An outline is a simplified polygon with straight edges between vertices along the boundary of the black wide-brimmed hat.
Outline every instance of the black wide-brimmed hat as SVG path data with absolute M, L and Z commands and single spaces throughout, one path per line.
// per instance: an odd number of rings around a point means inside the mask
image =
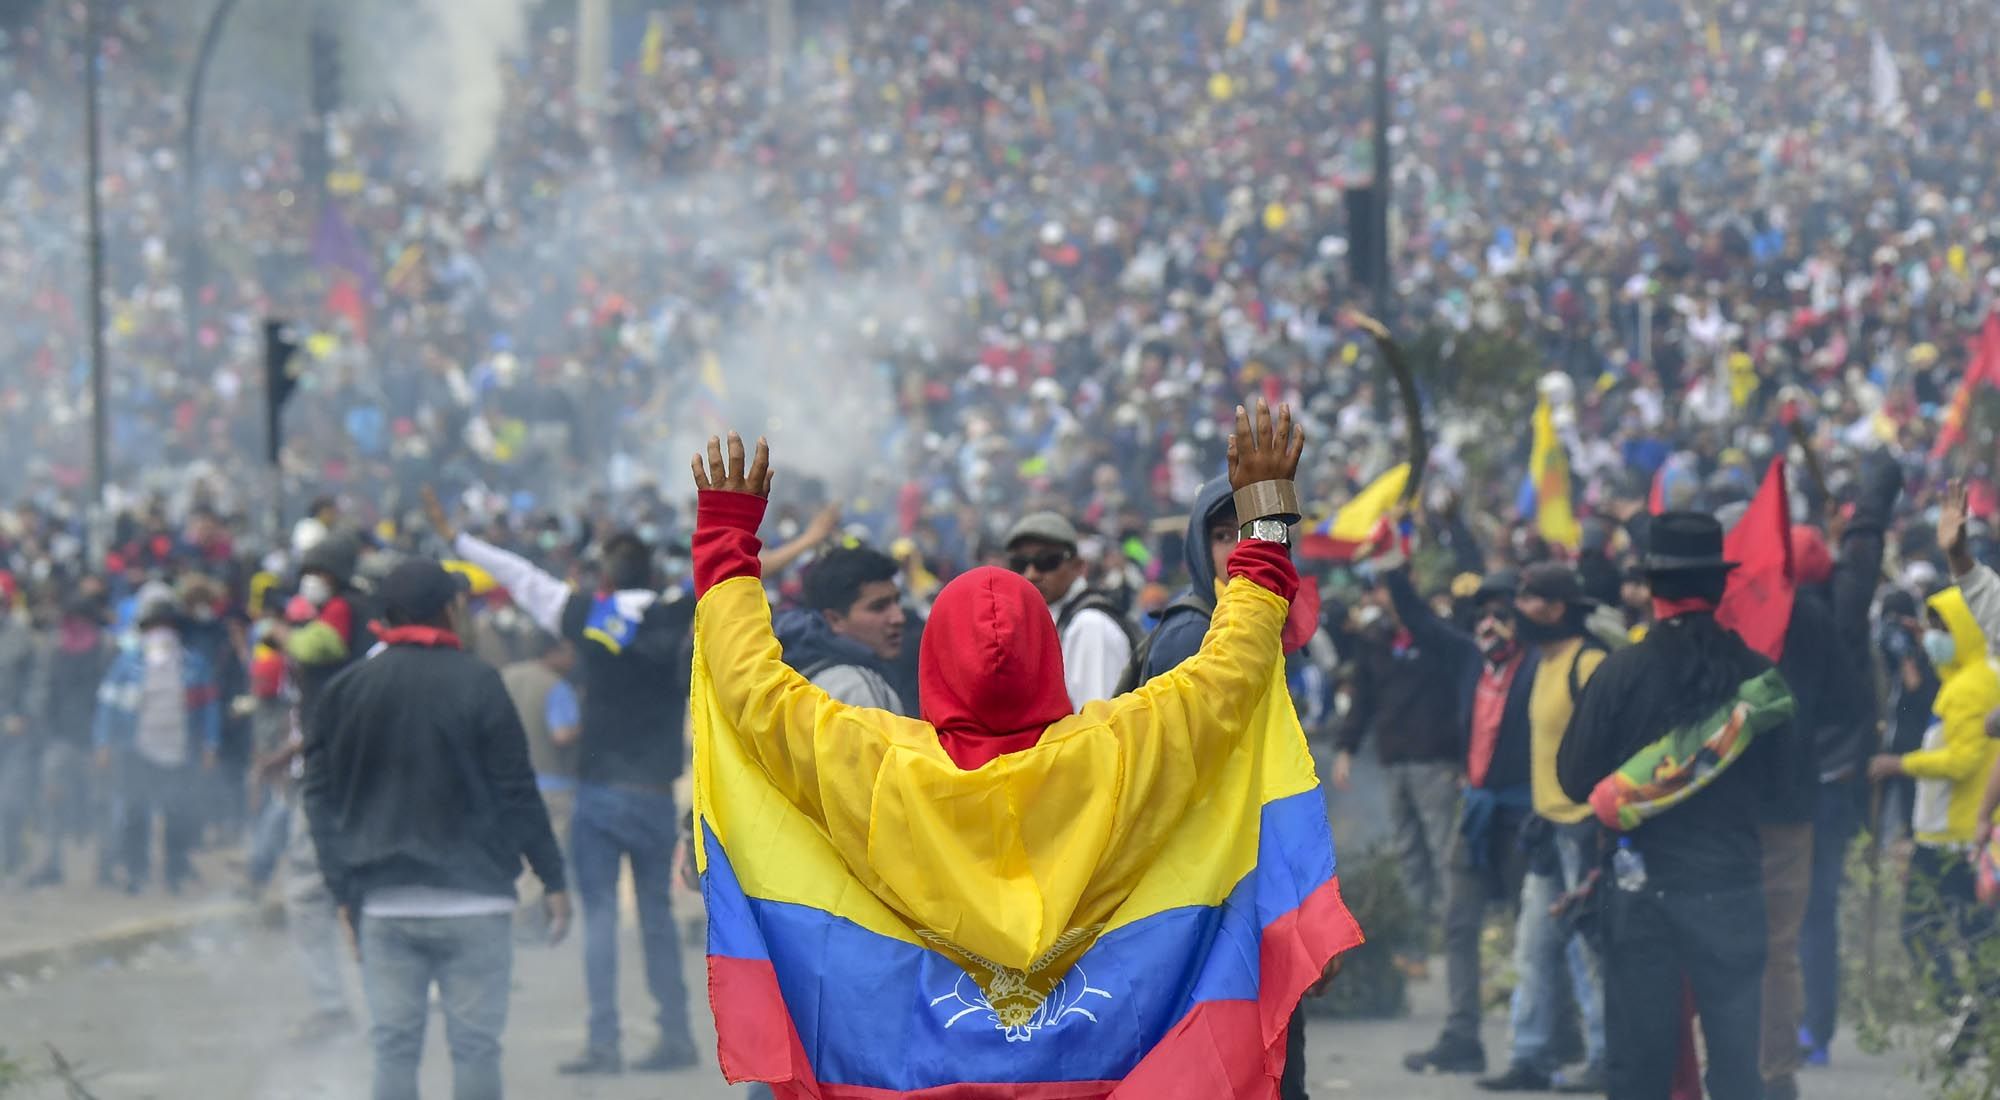
M 1730 571 L 1738 566 L 1723 557 L 1723 530 L 1719 521 L 1709 514 L 1690 512 L 1668 512 L 1653 517 L 1649 525 L 1647 551 L 1640 563 L 1640 570 L 1647 574 Z

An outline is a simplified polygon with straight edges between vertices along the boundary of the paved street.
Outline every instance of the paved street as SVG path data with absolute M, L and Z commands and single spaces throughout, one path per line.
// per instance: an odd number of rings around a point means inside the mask
M 360 1037 L 313 1049 L 286 1039 L 302 1008 L 287 942 L 280 933 L 255 929 L 230 939 L 206 938 L 177 948 L 153 947 L 122 963 L 87 967 L 0 991 L 0 1043 L 37 1065 L 45 1042 L 84 1067 L 86 1084 L 102 1100 L 365 1100 L 368 1052 Z M 556 949 L 526 948 L 519 953 L 505 1059 L 511 1096 L 530 1098 L 721 1100 L 742 1093 L 723 1084 L 715 1070 L 578 1083 L 555 1076 L 552 1065 L 575 1052 L 582 1043 L 584 1010 L 577 943 Z M 1441 980 L 1415 988 L 1415 1013 L 1408 1019 L 1376 1023 L 1314 1023 L 1309 1044 L 1313 1095 L 1436 1100 L 1483 1095 L 1462 1079 L 1415 1079 L 1400 1069 L 1400 1055 L 1431 1040 L 1441 1016 Z M 1804 1082 L 1811 1100 L 1875 1100 L 1918 1095 L 1915 1085 L 1886 1062 L 1841 1049 L 1835 1072 L 1815 1071 Z M 628 1051 L 640 1052 L 651 1039 L 642 995 L 630 981 L 637 969 L 623 966 Z M 434 1016 L 424 1082 L 427 1097 L 450 1095 L 441 1019 Z M 1489 1049 L 1501 1043 L 1505 1021 L 1495 1014 L 1487 1023 Z M 32 1100 L 63 1095 L 50 1083 L 24 1094 Z M 638 945 L 628 937 L 626 960 Z

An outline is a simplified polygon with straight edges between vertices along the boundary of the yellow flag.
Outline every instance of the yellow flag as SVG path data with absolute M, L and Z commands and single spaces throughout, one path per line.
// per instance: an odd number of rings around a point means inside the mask
M 1571 483 L 1567 452 L 1556 432 L 1551 406 L 1545 398 L 1538 402 L 1533 419 L 1533 440 L 1530 459 L 1530 485 L 1537 529 L 1543 538 L 1551 544 L 1573 549 L 1580 543 L 1581 531 L 1571 505 Z
M 1735 351 L 1730 354 L 1727 362 L 1732 400 L 1734 405 L 1739 408 L 1745 407 L 1757 388 L 1758 380 L 1752 358 L 1747 352 Z
M 1050 124 L 1050 114 L 1045 90 L 1042 82 L 1038 80 L 1031 85 L 1030 92 L 1030 97 L 1035 117 L 1040 127 L 1047 128 Z
M 1345 556 L 1373 541 L 1390 511 L 1403 496 L 1410 476 L 1410 466 L 1404 462 L 1384 472 L 1330 516 L 1315 526 L 1314 533 L 1333 539 L 1341 556 Z
M 1232 48 L 1241 45 L 1247 33 L 1248 11 L 1247 0 L 1240 3 L 1227 31 L 1227 44 Z
M 654 76 L 660 72 L 663 62 L 665 30 L 662 13 L 654 12 L 648 16 L 647 28 L 642 39 L 640 68 L 643 75 Z

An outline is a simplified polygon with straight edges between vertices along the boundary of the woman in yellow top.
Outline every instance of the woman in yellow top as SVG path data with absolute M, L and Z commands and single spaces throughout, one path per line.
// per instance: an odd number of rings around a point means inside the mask
M 1976 901 L 1974 870 L 1967 857 L 1981 832 L 1979 817 L 1987 778 L 2000 754 L 2000 742 L 1986 736 L 1987 717 L 2000 707 L 2000 675 L 1964 595 L 1956 586 L 1930 597 L 1930 626 L 1923 638 L 1923 646 L 1942 683 L 1932 709 L 1937 718 L 1919 751 L 1901 755 L 1879 755 L 1870 762 L 1869 775 L 1875 781 L 1904 775 L 1919 780 L 1914 820 L 1917 848 L 1911 859 L 1902 923 L 1904 941 L 1919 965 L 1930 967 L 1944 1010 L 1956 1014 L 1965 991 L 1953 964 L 1954 946 L 1969 947 L 1968 963 L 1978 966 L 1977 946 L 1994 934 L 1994 914 Z M 1973 985 L 1982 1002 L 2000 996 L 2000 975 L 1975 972 Z

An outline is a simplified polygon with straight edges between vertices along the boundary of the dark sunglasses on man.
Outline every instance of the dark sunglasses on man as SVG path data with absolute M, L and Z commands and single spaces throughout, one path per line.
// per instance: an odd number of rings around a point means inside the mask
M 1044 573 L 1050 573 L 1060 568 L 1070 560 L 1075 552 L 1065 549 L 1051 549 L 1035 555 L 1010 554 L 1008 561 L 1010 570 L 1018 574 L 1025 574 L 1032 569 Z

